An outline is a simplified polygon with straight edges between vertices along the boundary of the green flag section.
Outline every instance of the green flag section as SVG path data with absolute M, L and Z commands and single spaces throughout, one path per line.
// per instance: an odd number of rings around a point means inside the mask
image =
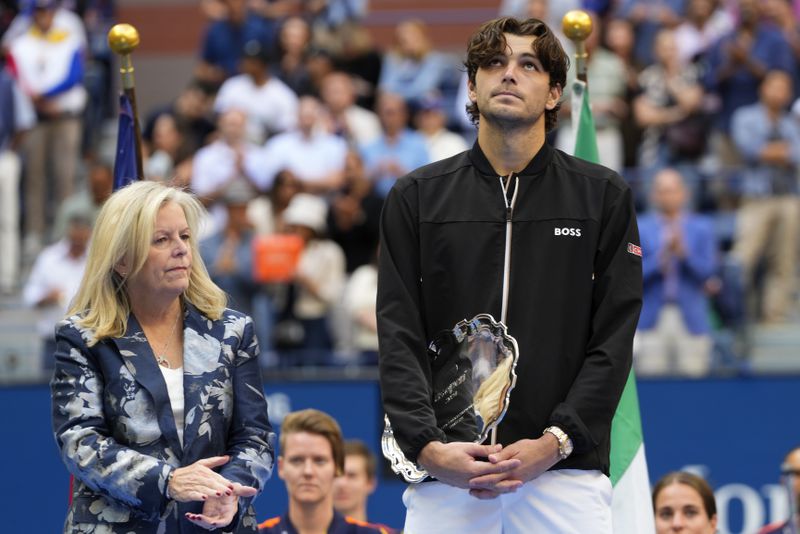
M 613 529 L 614 534 L 651 534 L 655 532 L 654 519 L 650 495 L 650 486 L 645 456 L 637 391 L 634 373 L 631 371 L 612 422 L 611 438 L 610 471 L 613 488 L 612 507 Z M 574 126 L 575 142 L 574 156 L 596 163 L 600 162 L 596 139 L 596 133 L 590 105 L 588 88 L 585 82 L 574 80 L 572 87 L 572 122 Z
M 616 487 L 643 444 L 640 414 L 634 373 L 631 370 L 616 412 L 612 421 L 610 471 L 612 485 Z
M 597 146 L 595 128 L 593 117 L 591 111 L 587 83 L 577 80 L 573 82 L 572 91 L 572 121 L 573 125 L 578 125 L 575 129 L 575 145 L 574 154 L 575 156 L 594 163 L 599 163 L 599 154 Z

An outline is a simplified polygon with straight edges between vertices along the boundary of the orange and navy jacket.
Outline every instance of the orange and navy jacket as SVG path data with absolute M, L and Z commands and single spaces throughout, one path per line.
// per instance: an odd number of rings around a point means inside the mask
M 396 531 L 385 526 L 366 522 L 343 516 L 337 512 L 334 512 L 334 516 L 327 530 L 327 534 L 394 534 Z M 288 513 L 281 516 L 271 518 L 266 520 L 258 525 L 259 532 L 269 534 L 297 534 L 297 530 L 292 524 L 288 517 Z

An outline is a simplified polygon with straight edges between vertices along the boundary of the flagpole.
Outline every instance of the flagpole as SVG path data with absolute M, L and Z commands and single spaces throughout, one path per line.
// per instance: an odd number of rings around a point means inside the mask
M 586 12 L 582 10 L 571 10 L 565 14 L 562 20 L 562 30 L 565 36 L 574 42 L 576 50 L 575 55 L 576 78 L 582 82 L 587 83 L 587 67 L 586 65 L 588 54 L 586 50 L 585 41 L 592 32 L 592 21 L 590 15 Z
M 138 115 L 135 91 L 134 69 L 131 59 L 131 54 L 137 47 L 140 41 L 138 32 L 132 25 L 123 23 L 114 25 L 108 33 L 108 42 L 113 52 L 120 56 L 120 72 L 123 91 L 130 102 L 133 114 L 135 157 L 136 155 L 137 175 L 138 180 L 143 180 L 143 161 L 141 141 L 141 133 Z

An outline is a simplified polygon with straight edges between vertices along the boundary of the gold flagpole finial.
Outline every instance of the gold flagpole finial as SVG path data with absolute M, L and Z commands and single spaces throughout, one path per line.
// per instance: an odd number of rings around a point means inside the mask
M 139 35 L 135 27 L 129 24 L 121 23 L 113 26 L 108 33 L 108 43 L 113 52 L 119 55 L 126 55 L 131 53 L 136 49 L 140 42 Z
M 586 82 L 586 61 L 588 57 L 585 45 L 585 40 L 589 37 L 592 32 L 593 26 L 591 17 L 586 11 L 580 10 L 571 10 L 565 14 L 562 20 L 562 30 L 566 37 L 575 43 L 576 50 L 575 54 L 576 64 L 576 77 L 581 81 Z

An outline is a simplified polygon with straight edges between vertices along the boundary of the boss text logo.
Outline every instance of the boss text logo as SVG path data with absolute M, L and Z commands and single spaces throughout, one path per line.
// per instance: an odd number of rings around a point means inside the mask
M 581 237 L 581 228 L 576 228 L 565 227 L 561 228 L 554 228 L 554 236 L 568 236 Z

